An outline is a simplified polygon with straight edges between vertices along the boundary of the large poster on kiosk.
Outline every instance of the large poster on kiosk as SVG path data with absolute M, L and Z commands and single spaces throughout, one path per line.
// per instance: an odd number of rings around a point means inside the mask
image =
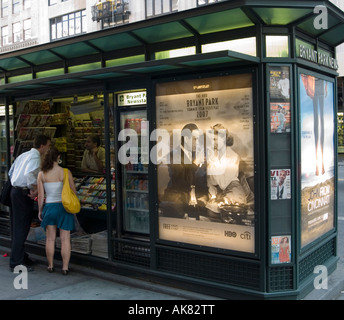
M 156 84 L 156 117 L 157 123 L 155 152 L 158 172 L 159 223 L 159 239 L 251 253 L 255 252 L 254 203 L 254 153 L 253 130 L 252 74 L 242 74 L 221 77 L 189 80 Z
M 334 164 L 335 154 L 334 135 L 335 131 L 334 124 L 334 84 L 319 77 L 307 74 L 300 74 L 300 95 L 301 129 L 301 197 L 301 246 L 303 247 L 315 240 L 329 231 L 334 227 L 334 197 L 335 177 Z

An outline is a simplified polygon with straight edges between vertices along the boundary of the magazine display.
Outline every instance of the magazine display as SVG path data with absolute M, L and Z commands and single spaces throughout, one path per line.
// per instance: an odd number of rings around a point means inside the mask
M 291 186 L 290 175 L 291 177 L 290 169 L 274 169 L 270 171 L 271 191 L 271 200 L 275 200 L 290 199 L 291 197 Z
M 17 133 L 17 138 L 15 142 L 14 153 L 14 157 L 16 157 L 22 153 L 31 149 L 33 145 L 33 141 L 35 136 L 42 134 L 46 135 L 52 139 L 55 137 L 56 127 L 50 127 L 53 122 L 53 115 L 49 114 L 51 110 L 51 106 L 49 101 L 31 101 L 22 101 L 17 104 L 16 115 L 18 117 L 15 129 Z

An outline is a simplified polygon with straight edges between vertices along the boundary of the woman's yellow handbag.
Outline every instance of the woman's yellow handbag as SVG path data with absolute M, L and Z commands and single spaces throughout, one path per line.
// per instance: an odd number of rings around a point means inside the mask
M 67 212 L 72 214 L 76 214 L 81 211 L 80 210 L 80 202 L 77 196 L 70 187 L 69 182 L 68 173 L 68 169 L 64 169 L 64 182 L 62 192 L 62 202 L 63 206 Z

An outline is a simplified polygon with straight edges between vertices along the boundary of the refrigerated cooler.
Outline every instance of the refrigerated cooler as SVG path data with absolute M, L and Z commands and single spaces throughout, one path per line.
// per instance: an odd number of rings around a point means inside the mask
M 138 144 L 137 147 L 127 151 L 126 157 L 132 159 L 126 164 L 121 163 L 122 173 L 122 195 L 123 219 L 123 228 L 125 232 L 130 232 L 144 234 L 149 234 L 149 200 L 148 169 L 148 163 L 147 159 L 148 155 L 148 150 L 141 145 L 141 136 L 147 128 L 146 127 L 146 121 L 147 113 L 145 108 L 120 111 L 120 129 L 132 129 L 127 131 L 129 134 L 128 139 L 131 139 L 130 135 L 136 135 Z

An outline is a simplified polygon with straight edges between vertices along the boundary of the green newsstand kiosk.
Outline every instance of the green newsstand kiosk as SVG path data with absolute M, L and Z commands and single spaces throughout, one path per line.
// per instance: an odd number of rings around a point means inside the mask
M 89 94 L 102 96 L 104 115 L 104 144 L 106 152 L 106 167 L 103 177 L 106 181 L 105 210 L 106 256 L 101 257 L 73 252 L 72 260 L 98 268 L 130 276 L 139 276 L 229 299 L 300 299 L 313 289 L 322 271 L 333 272 L 337 263 L 337 146 L 336 129 L 337 89 L 336 80 L 338 64 L 334 48 L 344 41 L 344 13 L 328 1 L 237 1 L 221 1 L 215 4 L 179 12 L 0 55 L 1 95 L 5 106 L 7 123 L 19 121 L 15 111 L 23 101 L 49 101 L 53 104 L 60 99 Z M 185 143 L 193 137 L 198 147 L 211 136 L 221 136 L 221 132 L 227 134 L 224 157 L 185 149 Z M 44 256 L 44 245 L 28 241 L 28 250 Z M 10 248 L 10 235 L 1 233 L 0 244 Z M 139 144 L 135 154 L 128 141 Z M 7 220 L 6 209 L 2 208 L 1 221 Z M 7 157 L 11 151 L 11 140 L 7 139 Z M 181 161 L 196 155 L 188 165 Z M 115 195 L 116 205 L 111 205 Z

